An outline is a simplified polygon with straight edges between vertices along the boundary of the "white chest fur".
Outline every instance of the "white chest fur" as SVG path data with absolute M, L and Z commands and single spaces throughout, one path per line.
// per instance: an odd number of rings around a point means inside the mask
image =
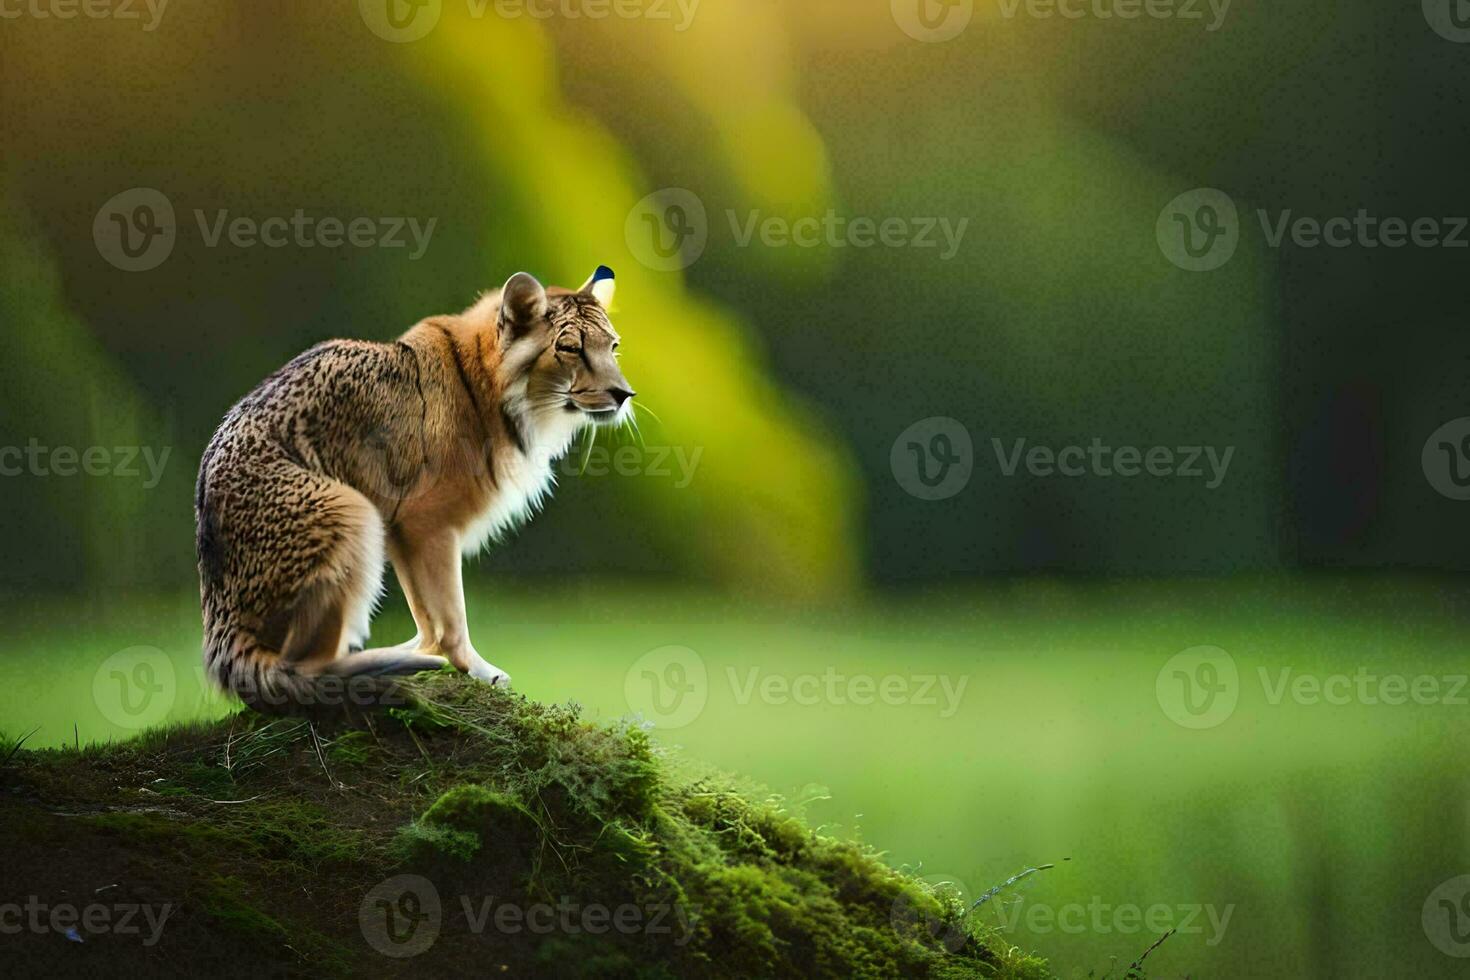
M 525 521 L 541 508 L 555 486 L 555 464 L 566 452 L 585 422 L 580 414 L 556 409 L 529 413 L 520 417 L 524 449 L 508 448 L 491 461 L 495 471 L 495 484 L 485 511 L 466 529 L 462 544 L 462 552 L 469 556 Z

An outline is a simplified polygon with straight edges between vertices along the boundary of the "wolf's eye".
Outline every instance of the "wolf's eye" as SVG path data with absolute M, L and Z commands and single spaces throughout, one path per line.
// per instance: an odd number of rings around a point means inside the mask
M 582 348 L 578 345 L 572 342 L 564 342 L 558 344 L 556 348 L 558 352 L 578 355 L 582 353 Z

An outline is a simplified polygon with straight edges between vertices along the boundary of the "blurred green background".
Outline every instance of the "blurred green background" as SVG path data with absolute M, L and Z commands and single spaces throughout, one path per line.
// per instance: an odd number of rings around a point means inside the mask
M 0 447 L 144 449 L 165 462 L 158 477 L 21 472 L 1 477 L 0 729 L 48 744 L 129 733 L 106 692 L 109 657 L 139 647 L 159 653 L 176 680 L 159 718 L 223 710 L 199 688 L 191 489 L 200 451 L 228 406 L 299 350 L 332 336 L 390 339 L 427 314 L 458 310 L 520 268 L 574 287 L 600 262 L 617 269 L 625 370 L 640 392 L 644 446 L 570 466 L 542 518 L 474 564 L 469 585 L 477 645 L 534 697 L 581 700 L 606 716 L 638 711 L 643 657 L 676 644 L 705 666 L 704 710 L 663 738 L 807 804 L 810 816 L 979 893 L 1029 865 L 1056 861 L 1010 904 L 1235 907 L 1223 935 L 1177 934 L 1149 960 L 1169 976 L 1453 976 L 1420 911 L 1439 883 L 1468 872 L 1464 705 L 1271 702 L 1258 673 L 1463 675 L 1467 504 L 1437 491 L 1420 456 L 1432 432 L 1467 412 L 1464 249 L 1271 246 L 1255 216 L 1447 218 L 1470 211 L 1462 170 L 1470 49 L 1431 30 L 1435 1 L 1351 9 L 1323 0 L 1274 5 L 1238 0 L 1216 18 L 1039 17 L 1002 0 L 635 3 L 640 16 L 588 16 L 597 0 L 539 5 L 393 0 L 175 0 L 140 19 L 7 15 L 0 30 Z M 991 444 L 1084 445 L 1234 448 L 1224 480 L 1004 475 Z M 403 219 L 433 228 L 421 258 L 408 248 L 212 244 L 199 222 L 291 215 Z M 738 694 L 751 667 L 766 675 L 942 676 L 967 685 L 950 715 L 922 704 L 795 703 Z M 964 227 L 955 248 L 795 246 L 741 240 L 750 221 L 828 215 Z M 1201 186 L 1222 189 L 1240 211 L 1239 249 L 1215 272 L 1186 272 L 1167 258 L 1155 228 L 1171 200 Z M 1171 722 L 1154 682 L 1174 654 L 1204 644 L 1228 651 L 1241 672 L 1235 714 L 1202 731 Z M 969 482 L 945 500 L 920 499 L 892 456 L 901 433 L 935 416 L 956 419 L 974 441 Z M 1011 941 L 1047 953 L 1065 977 L 1132 959 L 1155 938 L 1147 929 L 1026 930 Z M 108 225 L 138 187 L 161 193 L 175 213 L 172 249 L 151 269 L 120 269 Z M 393 591 L 374 635 L 395 643 L 412 631 Z M 942 43 L 912 35 L 968 11 L 968 28 Z

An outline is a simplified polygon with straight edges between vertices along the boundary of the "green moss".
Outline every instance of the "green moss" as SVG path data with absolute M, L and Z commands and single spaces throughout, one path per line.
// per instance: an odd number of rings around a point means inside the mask
M 288 930 L 272 916 L 244 902 L 239 895 L 246 887 L 239 878 L 216 876 L 210 880 L 201 903 L 204 912 L 216 923 L 252 939 L 285 940 L 289 938 Z
M 287 860 L 313 868 L 332 863 L 342 864 L 354 862 L 373 849 L 365 834 L 356 829 L 339 826 L 328 808 L 312 803 L 288 800 L 245 805 L 224 816 L 223 823 L 256 855 Z
M 345 732 L 333 740 L 329 748 L 329 757 L 333 763 L 348 766 L 363 766 L 369 764 L 373 757 L 374 744 L 370 734 L 365 731 L 356 730 Z
M 211 825 L 186 821 L 154 811 L 117 811 L 84 816 L 84 821 L 104 832 L 122 837 L 150 846 L 165 846 L 178 850 L 191 850 L 195 848 L 219 848 L 235 844 L 234 839 L 221 828 Z
M 471 861 L 481 849 L 483 840 L 487 838 L 496 841 L 496 851 L 533 850 L 541 845 L 543 837 L 536 819 L 526 807 L 510 797 L 476 784 L 455 786 L 439 797 L 419 819 L 400 829 L 394 845 L 396 852 L 409 862 L 435 864 L 438 857 L 447 857 L 463 863 Z
M 310 963 L 312 970 L 331 976 L 343 975 L 350 971 L 355 958 L 349 949 L 310 926 L 293 919 L 289 926 L 249 901 L 252 885 L 239 876 L 213 875 L 205 882 L 199 904 L 211 926 L 225 929 L 249 943 L 281 947 L 292 951 L 304 966 Z
M 904 976 L 1029 978 L 1046 976 L 1045 965 L 971 925 L 960 903 L 893 869 L 862 845 L 814 834 L 776 800 L 754 801 L 721 776 L 687 777 L 634 725 L 588 725 L 575 707 L 544 705 L 452 676 L 430 675 L 407 684 L 413 706 L 374 718 L 367 729 L 241 714 L 210 726 L 171 729 L 106 749 L 16 754 L 11 767 L 32 796 L 65 807 L 67 799 L 111 808 L 83 820 L 100 856 L 136 855 L 199 905 L 219 942 L 274 959 L 275 971 L 372 972 L 384 963 L 364 942 L 361 905 L 372 887 L 406 874 L 429 879 L 443 904 L 440 934 L 413 964 L 416 972 L 441 972 L 471 961 L 495 970 L 587 977 Z M 551 929 L 502 926 L 482 916 L 469 926 L 476 905 L 543 911 L 556 922 Z M 158 853 L 180 856 L 160 867 Z
M 481 838 L 475 833 L 455 830 L 451 828 L 415 822 L 399 829 L 392 851 L 407 863 L 421 864 L 432 863 L 440 857 L 468 863 L 481 848 Z
M 444 679 L 433 678 L 422 693 L 438 729 L 475 733 L 505 748 L 470 769 L 485 781 L 450 787 L 400 833 L 407 865 L 417 871 L 444 874 L 435 858 L 450 855 L 462 866 L 460 879 L 504 880 L 509 864 L 525 872 L 518 887 L 525 896 L 594 895 L 603 903 L 642 911 L 646 933 L 605 938 L 599 947 L 611 974 L 630 975 L 619 949 L 656 949 L 661 965 L 682 973 L 697 971 L 716 976 L 871 976 L 920 975 L 1044 977 L 1040 963 L 990 948 L 966 923 L 967 910 L 889 867 L 859 845 L 820 837 L 772 802 L 754 802 L 717 780 L 682 781 L 670 776 L 642 730 L 627 727 L 595 728 L 579 721 L 574 710 L 515 700 L 497 701 L 463 684 L 443 692 Z M 647 922 L 657 909 L 674 931 L 661 933 Z M 543 959 L 562 946 L 552 943 L 537 954 Z

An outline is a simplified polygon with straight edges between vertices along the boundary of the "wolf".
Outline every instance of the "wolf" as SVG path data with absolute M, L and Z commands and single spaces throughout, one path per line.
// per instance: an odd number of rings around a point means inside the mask
M 545 287 L 529 273 L 518 273 L 462 313 L 425 319 L 392 343 L 334 339 L 314 346 L 268 377 L 229 411 L 202 455 L 195 500 L 205 669 L 215 684 L 261 710 L 285 713 L 351 692 L 353 679 L 371 679 L 361 689 L 375 694 L 389 678 L 451 666 L 493 686 L 509 683 L 509 675 L 480 656 L 471 642 L 465 612 L 460 560 L 535 513 L 553 487 L 553 465 L 588 426 L 619 424 L 630 416 L 634 394 L 618 363 L 620 339 L 609 318 L 616 276 L 604 265 L 578 290 Z M 411 610 L 417 635 L 398 646 L 364 650 L 387 563 L 391 563 Z

